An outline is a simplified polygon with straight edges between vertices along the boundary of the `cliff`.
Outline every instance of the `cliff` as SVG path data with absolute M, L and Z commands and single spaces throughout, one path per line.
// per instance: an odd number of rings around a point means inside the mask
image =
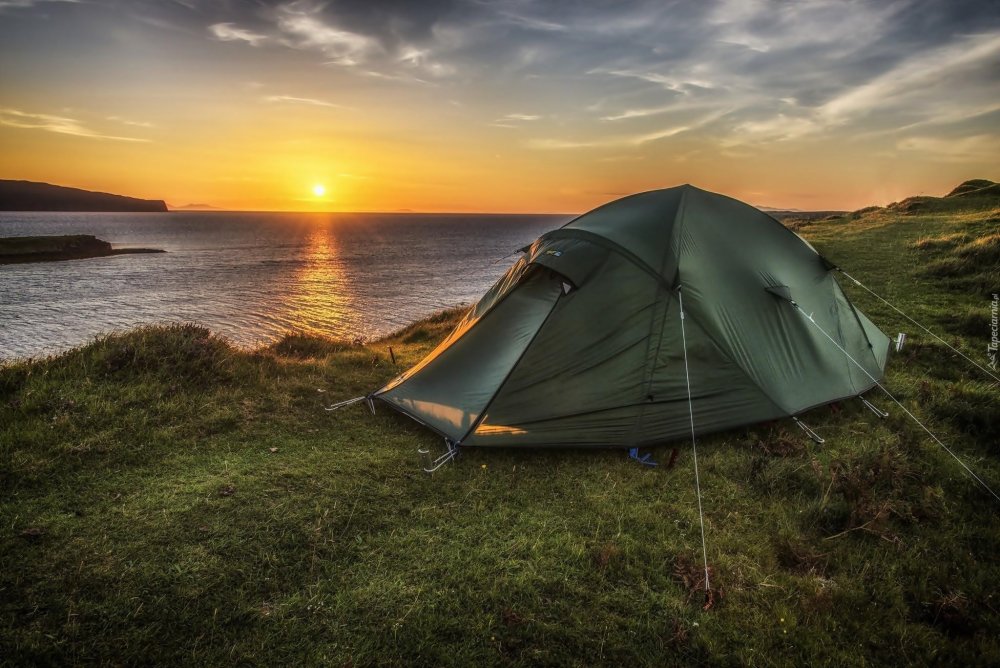
M 17 180 L 0 180 L 0 211 L 68 211 L 91 212 L 167 212 L 167 207 L 163 200 L 148 200 L 29 181 Z

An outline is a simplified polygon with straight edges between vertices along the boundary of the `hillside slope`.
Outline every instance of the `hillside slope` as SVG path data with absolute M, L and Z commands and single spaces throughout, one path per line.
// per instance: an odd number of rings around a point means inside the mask
M 0 180 L 0 211 L 68 211 L 91 212 L 164 212 L 168 210 L 163 200 L 147 200 L 100 192 L 96 192 L 44 183 L 19 180 Z

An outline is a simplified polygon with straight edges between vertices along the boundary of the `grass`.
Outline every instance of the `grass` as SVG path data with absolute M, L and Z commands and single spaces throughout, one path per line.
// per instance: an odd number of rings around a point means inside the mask
M 294 335 L 264 349 L 240 350 L 196 326 L 155 327 L 115 334 L 58 357 L 7 363 L 0 372 L 0 664 L 368 665 L 795 665 L 1000 664 L 1000 517 L 998 505 L 891 403 L 872 397 L 893 415 L 882 421 L 855 402 L 814 410 L 804 419 L 828 440 L 819 448 L 788 423 L 758 426 L 699 439 L 699 456 L 715 605 L 703 610 L 700 538 L 689 450 L 682 443 L 675 467 L 643 468 L 616 451 L 469 452 L 431 477 L 421 473 L 417 447 L 439 448 L 437 437 L 381 406 L 373 417 L 361 404 L 330 414 L 322 405 L 370 391 L 416 361 L 443 337 L 461 314 L 455 309 L 368 344 Z M 996 229 L 997 204 L 963 196 L 946 209 L 916 214 L 885 208 L 798 225 L 798 232 L 848 271 L 985 364 L 990 300 L 960 282 L 992 269 L 970 262 L 964 274 L 937 275 L 934 262 L 963 259 Z M 847 280 L 842 282 L 853 300 L 887 332 L 908 331 L 912 345 L 891 359 L 887 383 L 894 393 L 994 486 L 1000 485 L 998 389 Z M 671 459 L 670 445 L 653 451 L 662 463 Z

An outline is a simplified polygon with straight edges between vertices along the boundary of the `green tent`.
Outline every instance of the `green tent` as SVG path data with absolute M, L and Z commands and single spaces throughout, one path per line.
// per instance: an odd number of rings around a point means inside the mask
M 606 204 L 537 239 L 431 354 L 371 395 L 462 446 L 642 446 L 690 435 L 692 416 L 696 432 L 705 433 L 799 414 L 809 408 L 862 394 L 883 376 L 890 340 L 851 304 L 832 275 L 834 267 L 804 240 L 765 213 L 736 200 L 687 185 L 637 194 Z M 691 404 L 689 409 L 685 363 L 689 365 Z M 841 351 L 822 332 L 831 333 Z

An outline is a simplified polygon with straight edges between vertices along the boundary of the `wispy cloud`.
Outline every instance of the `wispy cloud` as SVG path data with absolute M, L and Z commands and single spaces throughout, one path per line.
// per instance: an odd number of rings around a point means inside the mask
M 947 81 L 966 70 L 980 68 L 996 71 L 996 67 L 1000 66 L 1000 32 L 983 34 L 973 34 L 929 52 L 919 53 L 864 84 L 848 90 L 828 102 L 818 109 L 821 117 L 832 122 L 842 121 L 854 115 L 867 113 L 888 103 L 892 104 L 902 97 L 912 97 L 914 93 L 924 91 L 929 87 Z
M 365 62 L 374 54 L 382 50 L 377 40 L 365 35 L 345 29 L 325 20 L 321 14 L 323 6 L 299 2 L 294 2 L 279 7 L 277 11 L 277 27 L 285 35 L 284 43 L 295 48 L 314 49 L 321 51 L 332 63 L 342 65 L 355 65 Z
M 71 4 L 79 4 L 82 0 L 0 0 L 0 13 L 8 9 L 24 9 L 33 7 L 37 5 L 56 3 Z
M 509 113 L 499 119 L 501 121 L 508 121 L 529 122 L 539 120 L 543 117 L 537 114 L 513 113 Z
M 116 115 L 112 115 L 105 118 L 107 120 L 129 126 L 145 128 L 152 128 L 156 126 L 152 123 L 147 121 L 138 121 L 125 118 Z
M 898 141 L 895 147 L 901 152 L 916 154 L 932 155 L 941 161 L 966 163 L 970 161 L 976 161 L 995 162 L 996 156 L 1000 155 L 1000 139 L 996 135 L 984 134 L 979 134 L 958 139 L 926 136 L 918 136 L 905 138 Z
M 455 74 L 456 66 L 441 61 L 434 57 L 433 52 L 428 48 L 422 48 L 411 45 L 407 45 L 402 48 L 397 60 L 404 67 L 421 70 L 433 77 L 443 77 Z
M 281 103 L 298 104 L 329 108 L 346 109 L 346 106 L 324 100 L 314 98 L 285 95 L 270 95 L 263 97 L 264 101 L 272 103 Z
M 0 109 L 0 125 L 25 129 L 37 129 L 55 133 L 94 139 L 130 142 L 149 142 L 149 139 L 111 135 L 92 130 L 84 126 L 79 120 L 67 117 L 48 114 L 31 113 L 9 108 Z
M 614 121 L 631 119 L 636 118 L 645 118 L 651 116 L 659 115 L 677 110 L 677 105 L 664 106 L 648 108 L 627 109 L 600 117 L 601 121 Z
M 226 22 L 209 25 L 208 29 L 216 39 L 223 41 L 244 42 L 252 46 L 258 46 L 270 40 L 268 36 L 253 32 L 243 28 L 238 27 L 232 23 Z
M 499 17 L 515 25 L 532 30 L 544 32 L 563 32 L 570 30 L 570 26 L 555 21 L 538 18 L 524 14 L 519 14 L 512 11 L 504 11 L 502 10 L 497 13 Z
M 685 123 L 652 129 L 646 132 L 628 134 L 602 135 L 595 139 L 587 140 L 567 140 L 548 138 L 528 140 L 527 145 L 532 148 L 547 150 L 555 150 L 589 148 L 600 148 L 623 149 L 640 147 L 651 143 L 670 138 L 703 128 L 714 123 L 732 111 L 724 108 L 709 113 L 705 113 L 695 120 Z
M 684 125 L 663 128 L 640 134 L 611 136 L 588 140 L 570 140 L 551 138 L 530 139 L 527 143 L 527 147 L 544 150 L 561 150 L 591 148 L 619 148 L 637 147 L 663 139 L 669 138 L 692 130 L 694 126 Z

